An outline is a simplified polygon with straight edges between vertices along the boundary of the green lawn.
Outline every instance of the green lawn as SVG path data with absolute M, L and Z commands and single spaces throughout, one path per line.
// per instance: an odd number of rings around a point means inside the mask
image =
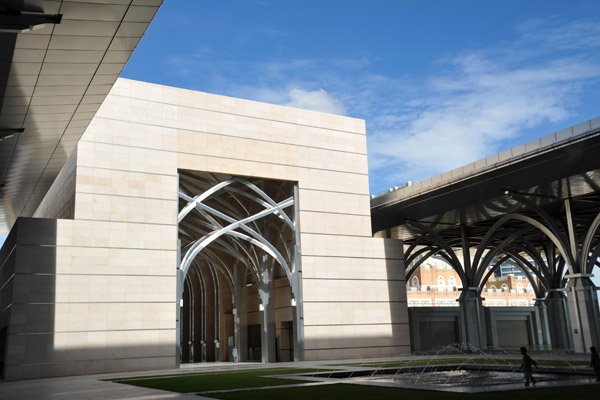
M 359 399 L 377 400 L 395 397 L 409 399 L 491 399 L 532 400 L 538 399 L 542 400 L 572 398 L 584 399 L 597 397 L 600 385 L 590 385 L 510 391 L 511 392 L 491 392 L 483 394 L 465 394 L 348 384 L 333 384 L 331 385 L 307 386 L 295 388 L 279 388 L 222 393 L 210 393 L 209 397 L 224 399 L 284 399 L 289 400 L 310 398 L 314 400 L 323 398 L 348 400 Z M 195 393 L 212 391 L 286 385 L 308 382 L 290 378 L 271 378 L 267 376 L 332 371 L 324 369 L 270 368 L 266 369 L 223 371 L 114 379 L 110 381 L 126 384 L 183 393 Z M 520 359 L 496 359 L 480 358 L 474 359 L 446 358 L 444 359 L 427 359 L 374 363 L 345 364 L 373 367 L 393 367 L 473 363 L 490 364 L 520 364 Z M 541 365 L 562 366 L 568 365 L 559 360 L 537 360 Z M 587 364 L 581 361 L 577 364 Z
M 283 368 L 270 369 L 226 371 L 158 376 L 129 378 L 123 379 L 110 379 L 114 382 L 157 389 L 183 393 L 229 389 L 248 388 L 266 386 L 273 386 L 300 383 L 306 383 L 304 381 L 289 379 L 277 379 L 264 377 L 270 375 L 296 374 L 312 372 L 322 372 L 327 370 Z
M 517 400 L 524 399 L 528 400 L 573 399 L 590 399 L 597 398 L 600 391 L 600 385 L 592 385 L 523 390 L 469 394 L 382 387 L 347 384 L 333 384 L 335 385 L 311 386 L 292 388 L 282 388 L 236 392 L 228 393 L 210 394 L 210 397 L 221 399 L 240 400 L 277 400 L 281 399 L 290 400 L 302 399 L 353 400 L 357 399 L 380 400 L 398 399 L 413 400 L 466 400 Z

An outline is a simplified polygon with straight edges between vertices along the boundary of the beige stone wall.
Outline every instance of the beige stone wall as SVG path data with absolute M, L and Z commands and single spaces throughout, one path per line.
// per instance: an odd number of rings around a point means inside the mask
M 410 352 L 404 271 L 400 248 L 394 240 L 328 235 L 302 234 L 303 262 L 303 294 L 305 314 L 305 360 L 391 356 Z
M 388 356 L 410 352 L 404 273 L 399 242 L 371 237 L 365 126 L 362 120 L 119 79 L 86 131 L 77 147 L 74 220 L 57 220 L 55 254 L 39 264 L 51 269 L 55 287 L 54 299 L 48 299 L 54 320 L 46 346 L 49 351 L 39 361 L 44 367 L 39 374 L 58 375 L 174 366 L 175 360 L 177 212 L 178 168 L 292 181 L 299 186 L 300 244 L 302 251 L 305 359 Z M 35 376 L 26 356 L 13 362 L 13 377 Z M 28 323 L 23 329 L 36 329 Z
M 14 267 L 11 283 L 13 287 L 11 303 L 5 379 L 17 379 L 126 370 L 173 367 L 175 351 L 173 347 L 175 303 L 175 279 L 172 271 L 164 271 L 163 264 L 175 264 L 175 252 L 170 249 L 158 247 L 155 240 L 142 240 L 136 248 L 123 249 L 118 242 L 110 242 L 111 235 L 136 229 L 129 224 L 111 224 L 89 221 L 20 218 L 15 227 L 18 233 L 13 247 Z M 143 256 L 151 251 L 155 260 Z M 174 232 L 162 232 L 163 239 Z
M 400 354 L 409 350 L 406 310 L 406 296 L 400 249 L 393 241 L 371 238 L 366 141 L 364 121 L 355 119 L 120 79 L 117 83 L 83 138 L 84 145 L 107 153 L 98 161 L 107 168 L 114 164 L 114 150 L 142 165 L 142 160 L 152 160 L 152 173 L 159 174 L 177 168 L 292 181 L 298 181 L 303 279 L 305 359 L 336 358 Z M 107 218 L 117 218 L 114 212 Z

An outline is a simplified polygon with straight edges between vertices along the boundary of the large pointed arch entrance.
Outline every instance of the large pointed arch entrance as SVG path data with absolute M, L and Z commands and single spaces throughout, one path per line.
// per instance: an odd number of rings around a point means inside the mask
M 252 360 L 266 362 L 302 360 L 302 308 L 300 279 L 301 275 L 297 210 L 297 187 L 294 182 L 244 177 L 185 170 L 179 170 L 179 212 L 178 216 L 179 254 L 177 293 L 179 304 L 177 321 L 178 361 L 184 363 L 219 361 L 231 361 L 233 346 L 237 346 L 240 361 Z

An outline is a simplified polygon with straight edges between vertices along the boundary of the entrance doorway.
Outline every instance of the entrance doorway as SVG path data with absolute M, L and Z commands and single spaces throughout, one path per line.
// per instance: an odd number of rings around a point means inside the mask
M 182 363 L 229 361 L 233 344 L 237 345 L 240 361 L 289 361 L 301 358 L 302 328 L 300 324 L 301 306 L 297 221 L 297 188 L 294 182 L 232 176 L 212 173 L 182 170 L 179 176 L 179 238 L 181 258 L 178 273 L 178 299 L 179 356 Z

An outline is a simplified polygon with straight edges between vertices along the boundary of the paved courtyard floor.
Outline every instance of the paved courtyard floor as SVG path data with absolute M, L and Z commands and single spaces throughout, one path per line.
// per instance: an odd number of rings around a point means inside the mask
M 194 372 L 206 372 L 287 367 L 298 368 L 361 370 L 372 368 L 360 364 L 383 363 L 398 360 L 426 359 L 428 357 L 408 356 L 399 358 L 347 360 L 267 364 L 246 362 L 237 364 L 229 363 L 208 363 L 185 365 L 178 369 L 118 373 L 14 381 L 0 381 L 0 400 L 33 400 L 44 399 L 69 400 L 74 399 L 105 400 L 140 400 L 163 399 L 201 399 L 205 398 L 192 393 L 182 394 L 110 382 L 104 379 L 178 374 Z M 593 383 L 592 378 L 571 382 L 548 382 L 545 386 L 549 386 Z M 306 385 L 323 385 L 341 382 L 338 380 L 321 379 L 321 382 L 307 382 Z M 523 385 L 522 384 L 495 388 L 495 390 L 512 390 Z M 586 360 L 583 355 L 574 355 L 560 358 L 570 358 L 574 360 Z M 349 364 L 359 363 L 355 365 L 334 366 L 338 364 Z

